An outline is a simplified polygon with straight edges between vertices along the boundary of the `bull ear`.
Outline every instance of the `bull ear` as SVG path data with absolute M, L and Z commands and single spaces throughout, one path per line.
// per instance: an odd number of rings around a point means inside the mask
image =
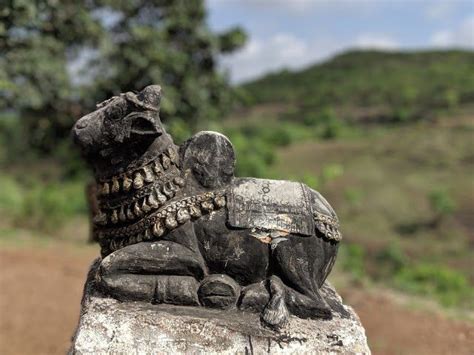
M 160 126 L 151 116 L 138 113 L 133 113 L 127 116 L 130 121 L 130 135 L 149 136 L 157 137 L 163 133 L 162 129 Z
M 127 99 L 127 100 L 135 105 L 140 108 L 144 110 L 159 112 L 160 111 L 161 95 L 161 87 L 158 85 L 151 85 L 146 87 L 141 91 L 137 94 L 130 92 L 125 93 L 121 95 Z
M 152 107 L 156 110 L 159 110 L 160 106 L 161 98 L 161 87 L 158 85 L 150 85 L 146 87 L 137 95 L 137 98 L 147 107 Z

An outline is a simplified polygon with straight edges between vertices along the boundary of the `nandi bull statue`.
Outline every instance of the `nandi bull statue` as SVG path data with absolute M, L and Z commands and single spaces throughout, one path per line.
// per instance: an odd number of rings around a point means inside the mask
M 278 328 L 286 322 L 290 314 L 303 318 L 331 318 L 331 310 L 319 291 L 333 266 L 341 237 L 335 212 L 320 194 L 301 183 L 251 178 L 238 178 L 234 176 L 235 156 L 232 144 L 225 136 L 214 132 L 199 132 L 180 146 L 175 145 L 171 136 L 166 132 L 159 118 L 161 87 L 152 84 L 138 93 L 127 92 L 100 103 L 95 111 L 79 119 L 73 129 L 73 136 L 84 157 L 93 168 L 97 185 L 97 206 L 93 218 L 93 233 L 101 248 L 102 259 L 96 275 L 97 282 L 105 293 L 121 301 L 139 301 L 240 310 L 260 313 L 263 324 Z

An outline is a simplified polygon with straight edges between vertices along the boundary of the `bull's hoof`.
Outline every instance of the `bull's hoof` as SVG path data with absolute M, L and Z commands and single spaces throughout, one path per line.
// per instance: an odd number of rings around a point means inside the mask
M 262 314 L 262 320 L 264 324 L 273 328 L 279 328 L 286 324 L 288 320 L 289 316 L 289 312 L 286 305 L 285 298 L 285 288 L 283 284 L 279 278 L 273 275 L 269 280 L 269 285 L 271 297 Z
M 292 289 L 287 289 L 286 302 L 287 305 L 292 314 L 304 319 L 310 318 L 313 319 L 332 319 L 332 312 L 330 307 L 323 298 L 318 291 L 313 294 L 311 298 L 307 296 L 303 295 L 296 291 Z
M 265 308 L 262 314 L 262 319 L 265 324 L 273 328 L 279 328 L 286 324 L 289 317 L 289 313 L 283 298 L 274 298 Z
M 207 277 L 202 281 L 198 293 L 199 299 L 202 305 L 211 308 L 228 309 L 234 307 L 236 304 L 240 294 L 240 287 L 233 279 L 226 275 L 220 274 L 215 274 Z

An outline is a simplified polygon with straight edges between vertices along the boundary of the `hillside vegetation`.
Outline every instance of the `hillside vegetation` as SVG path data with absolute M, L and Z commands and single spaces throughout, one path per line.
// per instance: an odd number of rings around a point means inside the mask
M 209 122 L 201 128 L 221 131 L 228 135 L 236 149 L 238 175 L 302 181 L 323 193 L 340 215 L 344 237 L 333 278 L 357 285 L 379 284 L 433 298 L 442 304 L 457 309 L 472 309 L 474 297 L 474 242 L 472 234 L 474 157 L 472 147 L 474 133 L 474 53 L 457 51 L 409 53 L 352 52 L 296 73 L 285 72 L 271 75 L 238 88 L 247 98 L 246 105 L 219 122 Z M 0 175 L 0 215 L 0 235 L 3 240 L 17 240 L 26 229 L 38 237 L 87 238 L 87 208 L 83 192 L 84 183 L 89 179 L 78 159 L 69 149 L 58 149 L 55 156 L 39 159 L 24 151 L 17 116 L 2 115 L 0 119 L 0 166 L 6 167 Z M 188 138 L 184 129 L 180 139 Z
M 311 121 L 320 112 L 329 108 L 335 109 L 342 120 L 401 121 L 431 118 L 437 110 L 453 108 L 474 101 L 474 52 L 466 51 L 437 51 L 397 53 L 370 51 L 354 51 L 342 54 L 323 64 L 317 64 L 297 72 L 283 71 L 266 76 L 258 80 L 245 84 L 244 88 L 247 92 L 247 105 L 266 103 L 284 103 L 294 107 L 292 119 Z
M 474 247 L 472 216 L 474 212 L 472 177 L 474 173 L 472 145 L 474 125 L 463 121 L 458 117 L 449 117 L 457 123 L 450 126 L 423 123 L 408 127 L 398 127 L 376 134 L 367 135 L 363 139 L 312 141 L 297 143 L 278 151 L 275 168 L 279 177 L 305 180 L 321 191 L 335 208 L 340 218 L 344 237 L 337 267 L 349 274 L 355 283 L 373 281 L 403 290 L 431 296 L 448 306 L 474 307 L 474 262 L 472 258 Z
M 472 149 L 474 133 L 474 52 L 448 51 L 407 53 L 351 52 L 341 55 L 326 63 L 316 65 L 299 72 L 279 72 L 242 86 L 248 96 L 247 107 L 225 120 L 223 128 L 231 138 L 238 152 L 238 167 L 240 174 L 303 181 L 322 192 L 334 206 L 340 217 L 345 237 L 336 268 L 357 284 L 374 282 L 435 298 L 444 305 L 472 308 L 474 296 L 474 274 L 472 229 L 474 158 Z

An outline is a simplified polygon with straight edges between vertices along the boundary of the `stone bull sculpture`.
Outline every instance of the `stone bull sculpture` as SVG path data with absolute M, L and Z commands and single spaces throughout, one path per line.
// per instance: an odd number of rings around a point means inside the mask
M 130 92 L 114 97 L 97 105 L 97 110 L 79 119 L 73 129 L 73 136 L 84 157 L 93 168 L 97 184 L 97 202 L 93 218 L 93 235 L 101 247 L 102 260 L 96 278 L 103 291 L 121 301 L 141 301 L 192 306 L 203 306 L 223 309 L 234 308 L 260 313 L 264 324 L 276 327 L 283 325 L 291 314 L 304 318 L 331 318 L 331 310 L 319 291 L 334 264 L 340 239 L 337 216 L 331 207 L 319 193 L 300 183 L 250 178 L 234 177 L 235 155 L 231 142 L 223 135 L 213 132 L 200 132 L 180 146 L 175 145 L 171 136 L 167 134 L 159 118 L 161 91 L 159 86 L 151 85 L 137 94 Z

